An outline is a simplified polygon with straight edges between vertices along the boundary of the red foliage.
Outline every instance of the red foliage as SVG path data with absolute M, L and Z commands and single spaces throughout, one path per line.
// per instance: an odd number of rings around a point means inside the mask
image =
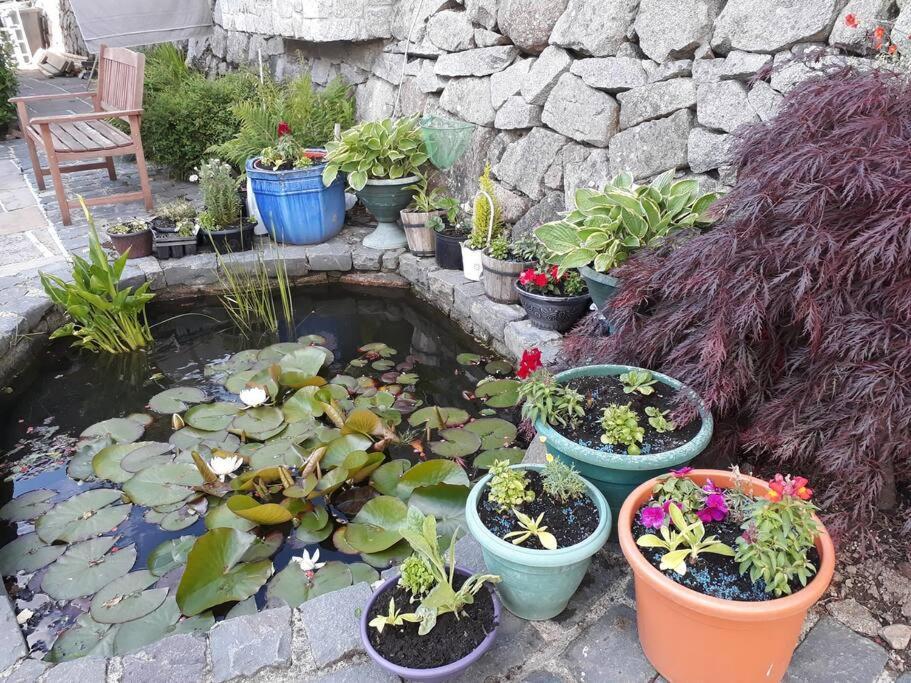
M 720 220 L 710 232 L 661 251 L 643 252 L 612 272 L 623 284 L 606 313 L 619 330 L 615 336 L 598 338 L 593 321 L 576 330 L 568 346 L 573 363 L 608 359 L 653 368 L 679 378 L 699 392 L 718 419 L 713 447 L 718 455 L 731 457 L 742 449 L 758 455 L 763 467 L 807 472 L 817 479 L 817 498 L 846 512 L 828 520 L 839 532 L 873 521 L 879 497 L 911 483 L 911 99 L 910 81 L 888 73 L 843 71 L 806 83 L 788 95 L 777 118 L 742 130 L 734 154 L 739 180 L 718 206 Z

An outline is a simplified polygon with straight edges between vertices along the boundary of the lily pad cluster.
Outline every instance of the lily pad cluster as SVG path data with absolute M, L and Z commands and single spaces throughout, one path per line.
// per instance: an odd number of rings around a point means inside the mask
M 495 460 L 521 461 L 523 450 L 515 446 L 516 426 L 491 410 L 516 405 L 510 364 L 476 358 L 487 376 L 475 392 L 487 416 L 474 419 L 462 408 L 423 406 L 416 389 L 420 380 L 413 359 L 397 360 L 398 352 L 384 343 L 367 344 L 335 375 L 335 356 L 322 337 L 314 335 L 241 352 L 204 368 L 208 387 L 177 386 L 151 396 L 147 413 L 107 419 L 84 430 L 66 472 L 89 489 L 60 502 L 53 490 L 32 490 L 0 508 L 0 520 L 34 524 L 34 529 L 0 549 L 0 573 L 8 576 L 41 571 L 39 587 L 55 601 L 83 600 L 88 607 L 71 628 L 60 634 L 46 658 L 51 661 L 120 654 L 169 634 L 209 629 L 218 614 L 236 615 L 256 611 L 255 599 L 295 606 L 326 592 L 378 578 L 378 571 L 412 554 L 402 532 L 410 507 L 435 517 L 442 534 L 456 533 L 470 485 L 468 470 L 488 468 Z M 145 521 L 176 533 L 202 521 L 203 535 L 189 534 L 166 540 L 150 553 L 145 567 L 136 567 L 136 547 L 111 533 L 129 518 L 137 505 Z M 350 557 L 350 561 L 316 562 L 306 553 L 276 573 L 273 558 L 289 540 L 294 548 L 321 542 Z M 142 440 L 148 426 L 170 424 L 168 441 Z

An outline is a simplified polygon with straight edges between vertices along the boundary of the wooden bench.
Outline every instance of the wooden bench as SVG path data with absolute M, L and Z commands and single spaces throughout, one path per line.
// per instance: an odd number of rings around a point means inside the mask
M 97 89 L 91 92 L 15 97 L 9 101 L 16 104 L 20 127 L 26 139 L 38 188 L 46 188 L 44 176 L 51 175 L 64 225 L 72 223 L 70 209 L 79 206 L 78 200 L 67 200 L 62 180 L 62 173 L 107 168 L 111 181 L 116 179 L 113 157 L 134 153 L 142 190 L 84 199 L 88 206 L 143 200 L 148 211 L 153 209 L 153 201 L 140 133 L 144 77 L 144 55 L 127 49 L 100 47 Z M 39 101 L 85 98 L 92 99 L 94 111 L 77 114 L 29 117 L 28 104 Z M 117 118 L 129 123 L 130 132 L 126 134 L 108 122 Z M 39 147 L 47 159 L 47 167 L 41 167 L 38 153 Z M 61 163 L 99 157 L 101 161 L 82 163 Z

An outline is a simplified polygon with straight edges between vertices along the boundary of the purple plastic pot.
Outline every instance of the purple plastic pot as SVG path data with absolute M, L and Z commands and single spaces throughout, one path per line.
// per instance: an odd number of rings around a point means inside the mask
M 368 614 L 380 593 L 400 578 L 398 574 L 385 581 L 377 588 L 361 614 L 360 631 L 362 642 L 369 657 L 385 670 L 406 680 L 433 683 L 450 680 L 463 672 L 480 659 L 491 647 L 496 637 L 500 619 L 500 604 L 494 590 L 486 583 L 484 589 L 490 593 L 493 603 L 495 624 L 493 629 L 478 646 L 474 651 L 462 658 L 445 666 L 428 669 L 416 669 L 398 666 L 383 658 L 374 648 L 368 639 Z M 467 578 L 471 573 L 457 566 L 455 572 Z

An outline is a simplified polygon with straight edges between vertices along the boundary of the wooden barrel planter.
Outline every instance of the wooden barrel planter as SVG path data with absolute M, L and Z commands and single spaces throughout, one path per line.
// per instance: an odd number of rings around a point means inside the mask
M 482 257 L 483 273 L 483 281 L 485 292 L 488 298 L 498 303 L 514 304 L 519 302 L 519 296 L 514 286 L 520 274 L 526 269 L 533 266 L 532 262 L 498 260 L 483 253 Z
M 435 231 L 426 224 L 432 216 L 443 216 L 443 211 L 425 212 L 413 212 L 404 210 L 399 213 L 405 233 L 409 251 L 415 255 L 421 257 L 435 256 L 436 247 Z

